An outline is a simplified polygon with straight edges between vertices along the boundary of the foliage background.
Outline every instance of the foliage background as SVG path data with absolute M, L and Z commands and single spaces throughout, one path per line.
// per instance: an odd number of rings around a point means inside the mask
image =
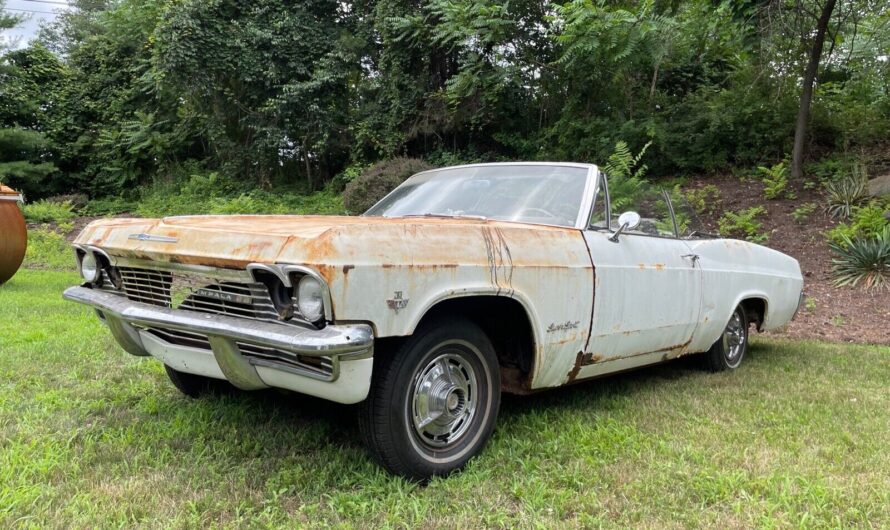
M 635 153 L 651 141 L 644 159 L 651 177 L 774 163 L 789 151 L 800 89 L 819 1 L 674 0 L 670 1 L 410 0 L 303 1 L 263 0 L 74 0 L 77 9 L 56 18 L 27 49 L 7 50 L 0 60 L 0 178 L 35 198 L 74 191 L 131 198 L 142 188 L 187 186 L 195 174 L 205 178 L 211 173 L 236 196 L 262 189 L 318 190 L 332 184 L 336 193 L 358 168 L 398 156 L 421 158 L 432 164 L 511 159 L 605 161 L 620 139 Z M 890 12 L 886 1 L 844 0 L 834 10 L 821 63 L 809 134 L 809 150 L 814 158 L 831 151 L 851 152 L 885 141 L 890 131 Z

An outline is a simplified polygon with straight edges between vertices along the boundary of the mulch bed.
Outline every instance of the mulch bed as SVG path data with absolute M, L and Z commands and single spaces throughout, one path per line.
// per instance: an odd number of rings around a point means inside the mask
M 774 336 L 782 336 L 797 339 L 814 339 L 838 342 L 882 344 L 890 346 L 890 291 L 867 291 L 861 288 L 837 287 L 833 284 L 831 273 L 832 254 L 828 247 L 824 232 L 836 224 L 824 211 L 825 199 L 818 190 L 804 190 L 801 182 L 788 185 L 798 195 L 795 200 L 780 199 L 768 201 L 764 200 L 762 183 L 757 179 L 745 180 L 729 176 L 703 178 L 692 183 L 689 187 L 699 187 L 711 184 L 720 188 L 721 202 L 713 213 L 703 216 L 702 221 L 710 228 L 716 231 L 717 220 L 725 210 L 736 211 L 759 205 L 767 208 L 767 213 L 760 218 L 770 238 L 764 244 L 799 260 L 805 283 L 804 292 L 811 301 L 802 308 L 795 320 L 782 330 L 767 333 Z M 809 218 L 799 224 L 793 219 L 792 212 L 804 203 L 817 203 L 817 209 Z

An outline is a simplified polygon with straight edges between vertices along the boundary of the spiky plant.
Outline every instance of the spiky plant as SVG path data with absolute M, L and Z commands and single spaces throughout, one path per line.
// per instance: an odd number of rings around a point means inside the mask
M 827 208 L 828 214 L 835 218 L 848 219 L 851 215 L 854 208 L 864 203 L 868 200 L 867 182 L 867 175 L 864 170 L 854 170 L 853 175 L 847 177 L 835 182 L 830 182 L 825 185 L 826 196 L 828 204 Z
M 861 282 L 866 289 L 883 289 L 890 286 L 890 226 L 886 226 L 875 238 L 858 238 L 852 239 L 843 235 L 841 243 L 830 243 L 830 248 L 837 256 L 833 261 L 833 274 L 836 285 L 841 286 L 856 286 Z

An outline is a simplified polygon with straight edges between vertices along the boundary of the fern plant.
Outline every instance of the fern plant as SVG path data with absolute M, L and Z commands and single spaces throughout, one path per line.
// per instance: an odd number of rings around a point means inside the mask
M 841 244 L 833 243 L 829 245 L 831 249 L 837 256 L 833 261 L 833 273 L 835 284 L 839 286 L 848 286 L 855 287 L 861 282 L 866 289 L 883 289 L 890 285 L 890 226 L 886 226 L 875 238 L 854 238 L 844 237 Z
M 622 212 L 627 208 L 636 205 L 641 197 L 645 192 L 645 183 L 643 179 L 648 168 L 645 164 L 641 164 L 642 158 L 652 142 L 645 144 L 637 155 L 633 155 L 625 141 L 618 141 L 615 149 L 602 168 L 609 179 L 609 192 L 612 212 Z
M 766 199 L 771 200 L 779 198 L 786 190 L 788 183 L 788 169 L 786 163 L 783 161 L 768 168 L 764 166 L 758 166 L 758 170 L 764 175 L 764 194 Z
M 762 229 L 762 223 L 756 218 L 766 213 L 765 207 L 757 206 L 736 212 L 728 211 L 718 220 L 718 228 L 721 235 L 739 237 L 752 242 L 762 242 L 767 240 L 768 236 L 760 232 Z

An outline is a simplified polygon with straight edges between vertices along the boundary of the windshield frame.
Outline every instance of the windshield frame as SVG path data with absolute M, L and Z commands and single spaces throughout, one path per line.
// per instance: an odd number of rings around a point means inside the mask
M 368 209 L 368 212 L 385 200 L 408 181 L 416 176 L 441 171 L 467 168 L 501 166 L 549 166 L 579 168 L 587 170 L 582 200 L 573 225 L 569 226 L 550 223 L 523 221 L 509 221 L 494 219 L 485 219 L 486 221 L 509 222 L 524 224 L 556 227 L 566 229 L 576 229 L 583 230 L 589 217 L 593 199 L 596 193 L 597 179 L 599 171 L 596 165 L 591 164 L 564 162 L 499 162 L 497 163 L 480 163 L 451 166 L 422 171 L 411 176 Z M 401 216 L 378 216 L 389 219 L 415 218 L 420 215 L 403 215 Z M 361 214 L 362 217 L 369 217 L 366 212 Z M 456 219 L 462 219 L 466 218 L 457 216 Z

